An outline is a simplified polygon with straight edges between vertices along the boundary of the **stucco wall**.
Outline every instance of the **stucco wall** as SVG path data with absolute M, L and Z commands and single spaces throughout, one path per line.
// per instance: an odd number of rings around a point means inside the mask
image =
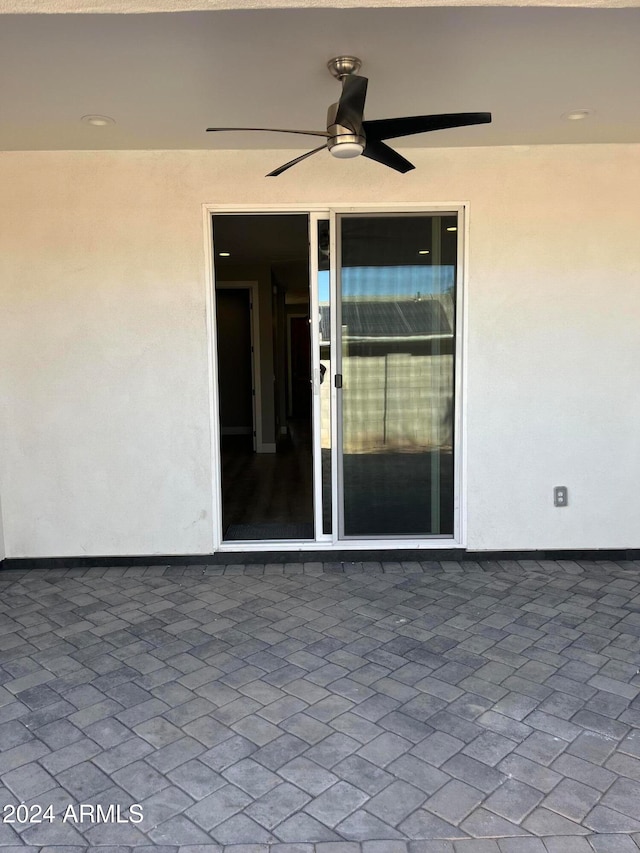
M 11 152 L 0 155 L 0 344 L 2 453 L 0 479 L 7 556 L 202 553 L 212 551 L 210 436 L 202 204 L 470 202 L 465 395 L 466 545 L 473 549 L 639 547 L 640 515 L 637 366 L 640 361 L 640 208 L 640 146 L 604 146 L 411 150 L 417 170 L 403 177 L 363 159 L 343 163 L 319 156 L 274 180 L 261 176 L 292 154 L 285 152 Z M 569 507 L 553 509 L 552 486 L 569 486 Z

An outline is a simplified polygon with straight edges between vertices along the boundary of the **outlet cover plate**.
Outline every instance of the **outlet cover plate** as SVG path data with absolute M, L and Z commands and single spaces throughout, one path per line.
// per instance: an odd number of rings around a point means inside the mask
M 568 491 L 567 487 L 563 486 L 557 486 L 553 488 L 554 500 L 554 507 L 563 507 L 567 506 L 568 502 Z

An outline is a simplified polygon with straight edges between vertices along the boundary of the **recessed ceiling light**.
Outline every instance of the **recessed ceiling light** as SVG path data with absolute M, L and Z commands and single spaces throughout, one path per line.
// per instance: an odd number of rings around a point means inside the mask
M 567 120 L 574 121 L 584 120 L 585 119 L 592 115 L 592 111 L 588 109 L 577 109 L 579 110 L 574 110 L 564 113 L 562 117 Z
M 449 232 L 456 232 L 457 230 L 457 226 L 451 226 L 446 229 Z
M 111 117 L 99 115 L 86 115 L 81 118 L 81 120 L 83 123 L 98 127 L 101 127 L 115 124 L 115 120 Z
M 230 253 L 228 252 L 219 252 L 219 256 L 222 257 L 230 257 Z
M 426 255 L 430 253 L 430 250 L 426 250 L 426 249 L 424 250 L 420 250 L 419 249 L 418 254 L 422 255 Z

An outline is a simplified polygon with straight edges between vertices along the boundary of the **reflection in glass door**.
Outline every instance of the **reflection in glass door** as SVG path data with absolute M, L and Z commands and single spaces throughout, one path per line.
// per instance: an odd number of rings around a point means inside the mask
M 338 390 L 338 469 L 340 538 L 452 536 L 454 521 L 454 391 L 457 242 L 457 213 L 406 214 L 341 214 L 336 217 L 337 230 L 336 375 Z

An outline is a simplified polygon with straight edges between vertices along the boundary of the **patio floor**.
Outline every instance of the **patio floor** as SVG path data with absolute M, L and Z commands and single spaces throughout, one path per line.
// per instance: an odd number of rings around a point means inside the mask
M 0 805 L 4 805 L 0 845 L 12 850 L 74 851 L 88 848 L 193 853 L 479 853 L 626 853 L 640 846 L 640 562 L 531 561 L 312 563 L 32 570 L 0 572 Z

